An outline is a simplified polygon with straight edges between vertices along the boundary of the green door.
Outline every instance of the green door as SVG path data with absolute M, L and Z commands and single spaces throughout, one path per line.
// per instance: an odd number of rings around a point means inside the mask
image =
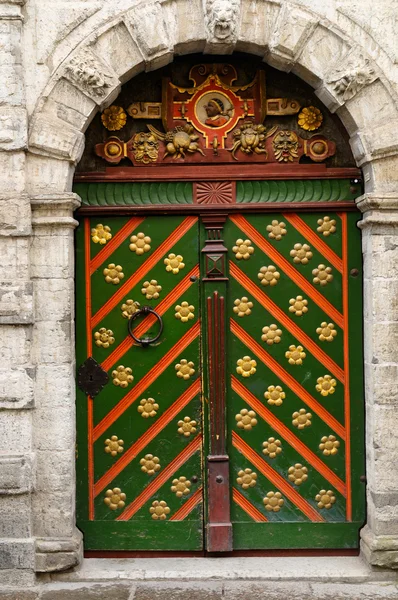
M 77 522 L 84 534 L 86 550 L 177 550 L 181 551 L 286 548 L 349 548 L 358 546 L 358 531 L 364 520 L 361 265 L 360 236 L 356 227 L 357 213 L 278 213 L 211 216 L 114 216 L 82 218 L 76 237 L 77 258 L 76 349 L 78 371 L 77 406 Z

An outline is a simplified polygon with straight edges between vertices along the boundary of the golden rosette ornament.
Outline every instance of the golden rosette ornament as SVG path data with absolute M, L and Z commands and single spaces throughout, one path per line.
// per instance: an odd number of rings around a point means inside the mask
M 123 108 L 119 106 L 113 105 L 104 110 L 101 116 L 101 120 L 105 128 L 110 131 L 116 131 L 122 129 L 126 123 L 127 116 Z
M 302 109 L 298 116 L 298 125 L 303 129 L 307 131 L 313 131 L 318 129 L 321 125 L 323 120 L 323 116 L 320 110 L 314 106 L 310 106 Z

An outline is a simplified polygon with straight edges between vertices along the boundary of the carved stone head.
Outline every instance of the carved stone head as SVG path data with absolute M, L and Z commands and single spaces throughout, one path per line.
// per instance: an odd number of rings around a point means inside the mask
M 158 137 L 154 134 L 149 132 L 139 132 L 133 137 L 132 144 L 132 149 L 134 158 L 137 162 L 141 162 L 145 164 L 149 164 L 151 162 L 156 162 L 158 157 L 159 145 Z
M 206 6 L 205 19 L 208 32 L 208 40 L 214 42 L 218 42 L 233 41 L 237 36 L 237 29 L 240 3 L 239 0 L 206 0 Z
M 284 130 L 277 133 L 274 138 L 272 143 L 275 157 L 279 162 L 292 162 L 298 157 L 298 153 L 299 143 L 298 136 L 292 131 L 288 130 Z

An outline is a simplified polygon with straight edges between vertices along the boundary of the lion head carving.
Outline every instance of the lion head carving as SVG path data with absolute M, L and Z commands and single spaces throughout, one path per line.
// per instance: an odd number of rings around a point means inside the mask
M 214 42 L 230 42 L 236 40 L 237 36 L 237 29 L 240 5 L 240 0 L 205 0 L 205 20 L 207 28 L 209 41 Z

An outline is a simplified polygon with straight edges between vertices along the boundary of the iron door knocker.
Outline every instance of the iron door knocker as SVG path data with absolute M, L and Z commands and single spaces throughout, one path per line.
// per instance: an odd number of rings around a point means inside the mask
M 153 309 L 149 306 L 144 306 L 132 315 L 128 321 L 128 329 L 129 333 L 136 343 L 142 345 L 142 347 L 146 347 L 151 344 L 155 343 L 160 337 L 163 331 L 163 322 L 161 316 Z M 133 323 L 137 317 L 141 316 L 141 315 L 145 316 L 151 314 L 153 314 L 159 322 L 159 331 L 157 335 L 152 338 L 148 338 L 140 339 L 135 336 L 132 329 Z

